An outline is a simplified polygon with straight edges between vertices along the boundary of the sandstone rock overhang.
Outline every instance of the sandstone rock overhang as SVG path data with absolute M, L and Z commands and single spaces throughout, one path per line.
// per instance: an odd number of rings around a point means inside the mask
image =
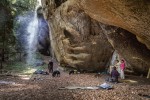
M 71 44 L 74 43 L 79 46 L 80 49 L 84 47 L 85 43 L 90 44 L 86 41 L 91 37 L 91 34 L 96 34 L 96 36 L 100 37 L 102 36 L 107 38 L 103 39 L 100 39 L 99 43 L 94 37 L 93 39 L 95 44 L 102 43 L 99 47 L 103 49 L 103 45 L 102 40 L 107 41 L 112 45 L 115 50 L 119 51 L 124 58 L 131 64 L 134 70 L 140 73 L 146 72 L 150 66 L 150 33 L 149 35 L 150 29 L 149 25 L 150 19 L 150 2 L 145 0 L 113 0 L 115 1 L 109 0 L 61 0 L 58 6 L 54 0 L 42 0 L 43 4 L 44 11 L 45 17 L 49 22 L 49 26 L 51 26 L 53 36 L 58 38 L 52 42 L 55 44 L 52 45 L 57 58 L 61 62 L 66 62 L 71 64 L 73 66 L 77 67 L 81 67 L 87 69 L 88 67 L 86 66 L 87 62 L 95 61 L 91 64 L 94 65 L 90 68 L 97 69 L 97 63 L 105 61 L 109 62 L 109 60 L 103 59 L 109 57 L 107 56 L 102 59 L 99 59 L 105 52 L 99 55 L 99 57 L 86 55 L 87 53 L 80 56 L 71 54 L 68 55 L 68 52 L 72 51 L 71 46 L 75 46 Z M 69 63 L 73 61 L 71 60 L 77 60 L 76 57 L 83 58 L 89 58 L 87 59 L 82 59 L 82 61 L 76 61 L 73 63 Z M 83 41 L 80 45 L 76 43 L 76 39 Z M 91 54 L 86 47 L 81 51 L 88 51 L 88 54 Z M 92 28 L 92 32 L 91 27 L 96 25 L 97 28 Z M 94 52 L 99 52 L 96 49 L 94 48 Z M 88 39 L 84 40 L 83 37 Z M 82 27 L 86 25 L 86 28 Z M 106 47 L 105 50 L 109 50 Z M 73 50 L 77 48 L 76 46 Z M 91 25 L 90 27 L 87 25 Z M 111 50 L 114 50 L 112 49 L 108 48 Z M 90 31 L 86 31 L 89 30 L 90 28 Z M 64 44 L 62 44 L 65 43 L 65 47 Z M 99 62 L 94 62 L 97 61 Z

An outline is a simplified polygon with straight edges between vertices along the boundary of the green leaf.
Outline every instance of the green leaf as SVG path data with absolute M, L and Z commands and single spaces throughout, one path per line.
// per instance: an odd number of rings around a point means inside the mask
M 11 0 L 13 5 L 14 4 L 16 3 L 16 0 Z

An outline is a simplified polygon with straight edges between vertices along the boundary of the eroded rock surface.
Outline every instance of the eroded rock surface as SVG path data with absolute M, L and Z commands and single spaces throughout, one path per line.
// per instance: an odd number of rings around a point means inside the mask
M 127 30 L 134 34 L 135 34 L 139 41 L 146 45 L 150 50 L 150 26 L 149 28 L 150 24 L 150 1 L 144 0 L 112 0 L 79 0 L 78 2 L 87 14 L 88 14 L 93 18 L 97 20 L 106 24 L 117 26 Z
M 69 1 L 64 0 L 60 0 L 59 6 L 56 2 L 58 0 L 43 0 L 43 6 L 45 18 L 48 22 L 50 27 L 51 27 L 52 39 L 51 38 L 53 48 L 57 58 L 61 63 L 66 63 L 71 65 L 76 68 L 80 67 L 80 68 L 96 70 L 101 66 L 102 68 L 108 64 L 112 54 L 115 48 L 127 61 L 127 62 L 131 64 L 133 68 L 137 72 L 147 72 L 148 68 L 150 65 L 150 36 L 149 32 L 150 30 L 149 26 L 150 26 L 149 22 L 150 12 L 150 2 L 145 0 L 114 0 L 116 1 L 108 0 L 67 0 Z M 112 25 L 116 27 L 113 27 L 108 25 Z M 113 48 L 109 45 L 112 44 Z M 92 18 L 97 20 L 90 19 Z
M 70 2 L 65 2 L 67 3 L 62 4 L 62 6 L 57 8 L 54 13 L 51 10 L 52 15 L 51 18 L 47 18 L 51 27 L 52 41 L 52 45 L 54 49 L 55 54 L 60 63 L 68 64 L 73 67 L 75 67 L 81 69 L 91 70 L 95 70 L 103 68 L 108 65 L 109 62 L 113 52 L 114 51 L 112 47 L 107 40 L 106 36 L 104 34 L 100 28 L 99 23 L 96 21 L 92 19 L 87 15 L 85 14 L 83 10 L 79 9 L 78 5 L 70 5 L 69 7 Z M 46 16 L 50 16 L 47 14 L 46 12 Z
M 117 49 L 118 53 L 132 66 L 130 66 L 133 70 L 139 74 L 146 73 L 147 73 L 148 67 L 150 64 L 150 51 L 145 45 L 141 43 L 137 40 L 135 35 L 127 31 L 120 28 L 114 27 L 109 25 L 105 25 L 101 23 L 100 22 L 100 26 L 101 26 L 103 31 L 107 37 L 112 46 L 116 49 Z

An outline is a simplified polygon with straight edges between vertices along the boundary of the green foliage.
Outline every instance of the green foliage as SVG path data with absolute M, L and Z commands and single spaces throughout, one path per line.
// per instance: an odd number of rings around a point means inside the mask
M 38 1 L 34 0 L 0 0 L 0 8 L 1 6 L 0 11 L 1 15 L 0 16 L 0 29 L 2 36 L 1 34 L 0 38 L 2 38 L 0 42 L 0 44 L 4 44 L 3 45 L 3 46 L 1 45 L 1 48 L 8 48 L 8 49 L 16 46 L 13 46 L 16 44 L 15 37 L 16 30 L 15 30 L 19 23 L 18 22 L 14 22 L 14 18 L 19 15 L 21 14 L 25 14 L 28 11 L 34 10 L 35 8 L 36 2 Z M 7 13 L 5 15 L 5 13 L 3 14 L 1 10 L 1 9 L 5 9 L 3 10 Z
M 45 64 L 42 66 L 37 67 L 37 70 L 43 70 L 47 69 L 47 64 Z
M 39 70 L 43 70 L 47 69 L 47 65 L 46 64 L 42 66 L 34 67 L 35 66 L 30 66 L 23 62 L 15 62 L 10 64 L 8 64 L 5 68 L 4 66 L 4 70 L 8 70 L 12 72 L 24 74 L 29 74 L 27 75 L 32 74 L 33 74 L 34 71 Z
M 35 9 L 36 1 L 37 0 L 9 0 L 10 4 L 11 3 L 13 11 L 15 11 L 12 13 L 16 13 L 13 15 L 17 15 L 26 13 L 26 11 L 33 10 Z
M 25 63 L 21 62 L 15 62 L 10 64 L 9 64 L 5 67 L 3 68 L 6 70 L 8 70 L 18 72 L 23 72 L 23 71 L 28 69 L 29 68 Z
M 15 52 L 17 46 L 16 41 L 15 35 L 16 33 L 16 27 L 18 27 L 18 22 L 15 22 L 14 20 L 16 16 L 24 14 L 28 11 L 31 11 L 35 9 L 35 6 L 37 2 L 36 0 L 0 0 L 0 29 L 1 33 L 0 34 L 0 60 L 4 61 L 5 59 L 5 55 L 6 53 L 10 53 Z M 13 66 L 12 67 L 13 69 Z
M 5 6 L 9 4 L 9 1 L 7 0 L 0 0 L 0 4 L 1 6 Z

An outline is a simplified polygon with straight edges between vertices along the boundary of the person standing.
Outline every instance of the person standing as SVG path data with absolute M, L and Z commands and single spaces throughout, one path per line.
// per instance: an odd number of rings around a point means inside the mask
M 48 63 L 48 67 L 49 73 L 53 73 L 53 61 L 51 61 Z
M 120 66 L 121 71 L 120 69 L 120 75 L 121 79 L 125 79 L 124 71 L 125 67 L 125 62 L 122 58 Z
M 119 73 L 120 75 L 120 64 L 119 60 L 116 60 L 116 64 L 114 65 L 116 68 L 116 69 Z

